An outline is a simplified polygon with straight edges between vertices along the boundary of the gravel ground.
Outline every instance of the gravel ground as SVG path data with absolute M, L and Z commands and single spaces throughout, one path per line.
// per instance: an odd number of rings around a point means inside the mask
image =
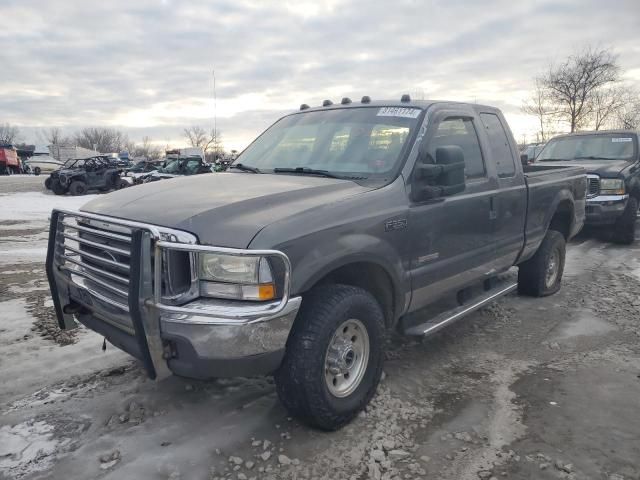
M 570 245 L 562 291 L 540 300 L 512 295 L 468 317 L 435 336 L 420 341 L 394 336 L 389 339 L 384 380 L 372 404 L 350 425 L 338 433 L 312 431 L 292 420 L 278 403 L 271 378 L 237 379 L 197 382 L 173 377 L 161 382 L 148 381 L 139 365 L 113 347 L 101 352 L 102 338 L 83 328 L 62 335 L 55 327 L 52 305 L 48 295 L 41 250 L 46 240 L 46 216 L 32 213 L 25 219 L 0 220 L 0 441 L 0 478 L 215 479 L 465 479 L 640 479 L 640 297 L 640 244 L 622 248 L 585 233 Z M 42 178 L 0 178 L 0 203 L 19 192 L 38 194 Z M 77 198 L 55 198 L 73 209 Z

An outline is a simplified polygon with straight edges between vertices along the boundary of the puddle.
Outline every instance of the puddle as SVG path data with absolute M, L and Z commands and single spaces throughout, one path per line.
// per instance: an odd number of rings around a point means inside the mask
M 562 328 L 555 338 L 558 339 L 563 339 L 581 336 L 595 336 L 605 334 L 615 330 L 615 327 L 605 321 L 600 319 L 588 311 L 583 311 L 578 319 L 571 322 Z

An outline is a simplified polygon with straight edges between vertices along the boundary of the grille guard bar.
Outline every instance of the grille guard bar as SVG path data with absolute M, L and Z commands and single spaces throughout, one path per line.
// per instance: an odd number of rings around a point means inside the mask
M 218 325 L 239 325 L 255 323 L 284 311 L 290 299 L 291 263 L 285 253 L 275 250 L 255 250 L 208 246 L 188 242 L 196 239 L 187 232 L 96 214 L 54 208 L 51 217 L 46 264 L 46 269 L 59 326 L 63 329 L 73 328 L 75 324 L 72 314 L 64 313 L 63 308 L 70 300 L 66 285 L 60 290 L 57 282 L 70 282 L 71 269 L 57 263 L 60 256 L 58 239 L 65 227 L 64 219 L 68 217 L 93 220 L 115 226 L 125 227 L 131 230 L 130 275 L 127 303 L 137 343 L 142 356 L 141 360 L 151 378 L 164 377 L 170 373 L 163 357 L 164 348 L 160 333 L 160 315 L 164 313 L 178 318 L 182 313 L 186 317 L 194 315 L 211 318 L 210 323 Z M 284 265 L 283 291 L 280 301 L 263 304 L 256 302 L 256 308 L 237 313 L 228 310 L 220 311 L 169 305 L 162 302 L 162 292 L 163 250 L 175 250 L 195 253 L 202 252 L 244 256 L 265 256 L 278 258 Z

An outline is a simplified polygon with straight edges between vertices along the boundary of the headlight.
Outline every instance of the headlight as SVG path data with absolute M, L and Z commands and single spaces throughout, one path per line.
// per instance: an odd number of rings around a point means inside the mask
M 600 190 L 601 194 L 617 194 L 621 195 L 625 193 L 625 187 L 623 179 L 601 179 L 600 184 Z
M 204 253 L 199 255 L 200 289 L 201 295 L 209 297 L 248 300 L 271 300 L 277 295 L 270 266 L 268 260 L 264 257 L 242 256 Z

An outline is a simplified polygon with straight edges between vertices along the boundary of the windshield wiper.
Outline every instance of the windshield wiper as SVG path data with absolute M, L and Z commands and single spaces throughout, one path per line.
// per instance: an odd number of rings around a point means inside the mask
M 366 177 L 348 176 L 338 175 L 333 173 L 326 170 L 322 170 L 309 168 L 305 167 L 301 167 L 287 168 L 277 167 L 273 169 L 273 173 L 287 173 L 302 174 L 317 175 L 329 178 L 342 179 L 363 179 Z
M 248 166 L 241 163 L 236 163 L 238 164 L 232 164 L 228 167 L 229 169 L 234 168 L 244 171 L 246 171 L 254 173 L 261 173 L 259 169 L 255 167 Z
M 610 157 L 596 156 L 583 156 L 579 157 L 576 157 L 572 160 L 579 160 L 583 159 L 590 160 L 617 160 L 617 158 Z

